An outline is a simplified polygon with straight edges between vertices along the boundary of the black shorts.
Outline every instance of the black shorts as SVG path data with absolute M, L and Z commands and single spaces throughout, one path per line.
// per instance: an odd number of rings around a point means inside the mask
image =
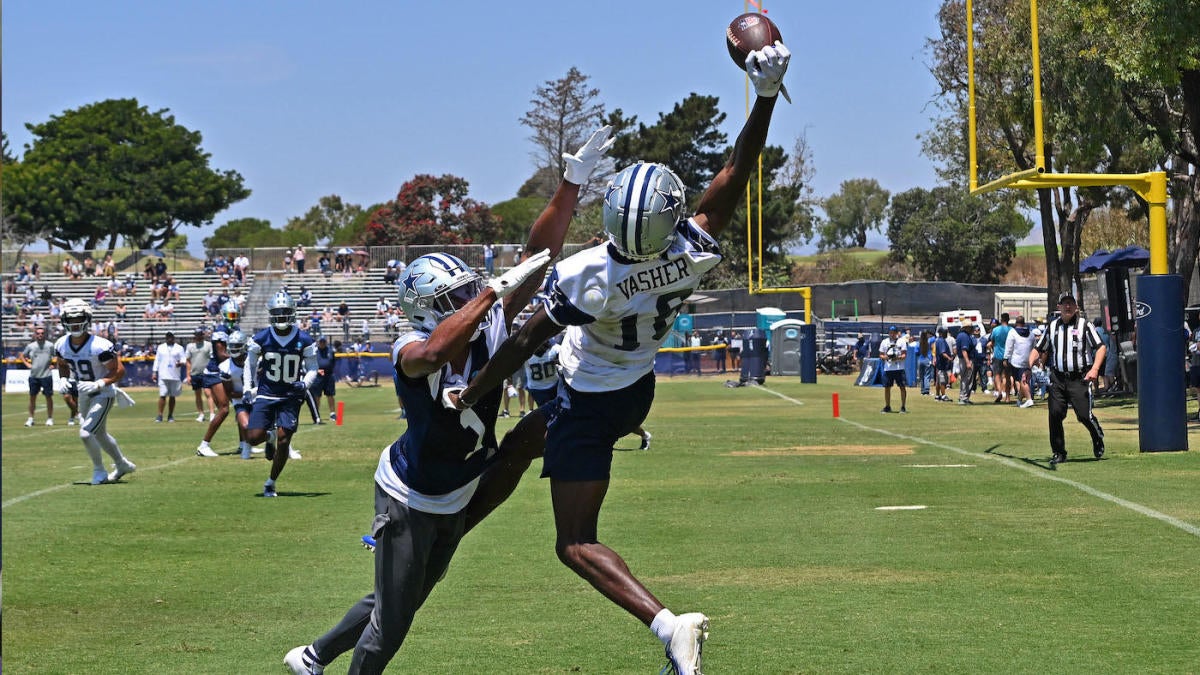
M 192 390 L 197 391 L 207 388 L 205 381 L 205 377 L 203 372 L 190 375 L 190 381 Z
M 309 390 L 313 395 L 318 397 L 323 394 L 332 397 L 336 394 L 335 384 L 335 379 L 332 375 L 317 376 Z
M 39 378 L 29 378 L 28 382 L 29 386 L 29 391 L 31 396 L 37 396 L 41 394 L 48 396 L 52 396 L 54 392 L 53 379 L 52 375 Z
M 557 391 L 557 387 L 550 387 L 543 389 L 527 389 L 528 394 L 532 397 L 536 405 L 533 407 L 540 407 L 550 402 L 555 398 Z
M 565 481 L 584 481 L 607 480 L 610 476 L 613 449 L 618 439 L 631 433 L 643 423 L 654 399 L 655 381 L 654 373 L 650 372 L 628 387 L 610 392 L 579 392 L 560 381 L 557 398 L 542 409 L 547 419 L 547 429 L 542 476 Z
M 907 374 L 905 370 L 883 370 L 884 382 L 884 386 L 890 386 L 894 385 L 907 386 Z

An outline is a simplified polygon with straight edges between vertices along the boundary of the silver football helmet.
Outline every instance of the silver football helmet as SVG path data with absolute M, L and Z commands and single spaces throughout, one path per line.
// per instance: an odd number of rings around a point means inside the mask
M 63 304 L 61 311 L 60 320 L 65 330 L 73 337 L 81 337 L 89 332 L 93 317 L 91 307 L 85 302 L 79 299 L 72 299 Z
M 611 241 L 621 254 L 633 260 L 647 260 L 655 258 L 669 247 L 674 239 L 676 227 L 683 217 L 685 205 L 685 192 L 683 183 L 669 168 L 660 164 L 639 162 L 624 169 L 613 178 L 606 189 L 603 207 L 603 225 Z
M 234 330 L 227 336 L 227 347 L 230 357 L 239 357 L 247 354 L 247 346 L 248 338 L 241 330 Z
M 479 276 L 459 258 L 446 253 L 434 253 L 419 257 L 411 263 L 397 281 L 398 303 L 411 325 L 416 328 L 432 331 L 444 318 L 448 317 L 481 292 L 482 282 Z
M 292 297 L 285 291 L 278 291 L 267 304 L 270 326 L 280 333 L 289 330 L 296 322 L 296 304 Z

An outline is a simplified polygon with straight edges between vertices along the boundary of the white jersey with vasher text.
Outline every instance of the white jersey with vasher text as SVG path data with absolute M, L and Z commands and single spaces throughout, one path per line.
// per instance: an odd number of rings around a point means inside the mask
M 100 380 L 108 374 L 112 360 L 118 358 L 115 352 L 113 343 L 104 338 L 89 334 L 85 342 L 77 347 L 71 343 L 69 334 L 62 336 L 55 343 L 55 350 L 59 358 L 67 362 L 71 372 L 71 379 L 79 382 Z M 99 391 L 99 396 L 111 396 L 113 391 L 110 387 Z
M 678 226 L 674 243 L 661 256 L 649 261 L 624 260 L 611 244 L 586 249 L 555 265 L 546 286 L 548 298 L 547 311 L 553 322 L 567 327 L 560 351 L 559 360 L 566 383 L 576 390 L 590 392 L 615 390 L 631 385 L 653 369 L 656 352 L 671 330 L 676 316 L 685 300 L 698 286 L 703 275 L 721 261 L 716 241 L 690 219 Z
M 560 349 L 558 344 L 552 344 L 541 354 L 535 353 L 525 362 L 526 382 L 526 389 L 544 390 L 556 388 L 559 380 L 558 365 L 559 353 Z

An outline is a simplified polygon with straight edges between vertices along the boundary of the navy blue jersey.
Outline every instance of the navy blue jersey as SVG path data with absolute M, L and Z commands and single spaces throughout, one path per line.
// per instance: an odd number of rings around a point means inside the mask
M 277 335 L 272 328 L 261 329 L 247 342 L 247 370 L 252 370 L 252 386 L 257 386 L 257 396 L 268 398 L 286 398 L 294 393 L 294 383 L 301 381 L 304 375 L 311 371 L 315 378 L 316 364 L 316 346 L 310 335 L 293 326 L 285 335 Z
M 316 353 L 317 359 L 317 366 L 318 370 L 325 370 L 326 377 L 333 374 L 335 365 L 334 363 L 336 356 L 334 349 L 328 345 L 323 349 L 318 346 Z
M 461 509 L 469 499 L 482 472 L 495 461 L 498 448 L 495 427 L 501 396 L 500 387 L 488 392 L 472 408 L 460 412 L 446 407 L 441 398 L 446 387 L 463 387 L 475 373 L 484 366 L 507 337 L 501 303 L 497 302 L 481 335 L 470 344 L 470 356 L 462 373 L 455 373 L 449 364 L 426 376 L 411 378 L 398 371 L 396 377 L 397 389 L 407 414 L 408 425 L 404 434 L 383 452 L 375 480 L 385 491 L 413 508 L 432 513 L 453 513 Z M 418 329 L 400 338 L 393 347 L 393 361 L 408 343 L 426 340 L 429 333 Z

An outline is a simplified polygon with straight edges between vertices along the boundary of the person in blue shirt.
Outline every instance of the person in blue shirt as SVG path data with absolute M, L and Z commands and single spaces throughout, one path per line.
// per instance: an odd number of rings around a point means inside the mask
M 938 327 L 937 336 L 933 345 L 934 358 L 935 400 L 946 402 L 950 400 L 947 393 L 954 361 L 954 354 L 948 339 L 948 330 L 944 327 Z
M 955 350 L 959 367 L 959 405 L 970 405 L 974 403 L 970 400 L 974 384 L 974 342 L 972 324 L 971 320 L 964 320 L 955 340 Z
M 991 359 L 994 383 L 993 395 L 997 402 L 1003 403 L 1008 401 L 1012 383 L 1010 370 L 1008 362 L 1004 358 L 1004 354 L 1008 335 L 1011 328 L 1009 324 L 1010 315 L 1006 312 L 1000 315 L 999 322 L 991 331 L 990 338 L 992 346 Z
M 336 381 L 335 368 L 336 352 L 328 343 L 327 337 L 322 335 L 317 340 L 317 376 L 310 391 L 314 399 L 317 419 L 320 419 L 320 404 L 321 396 L 324 395 L 328 404 L 329 415 L 331 420 L 336 420 Z
M 270 326 L 255 333 L 247 345 L 247 359 L 243 374 L 243 391 L 252 393 L 253 401 L 246 430 L 246 439 L 252 446 L 266 442 L 266 453 L 272 464 L 268 480 L 264 483 L 262 497 L 277 497 L 276 482 L 290 456 L 300 457 L 291 448 L 292 437 L 298 426 L 298 412 L 317 376 L 316 346 L 310 336 L 296 326 L 296 304 L 287 292 L 279 291 L 267 304 Z

